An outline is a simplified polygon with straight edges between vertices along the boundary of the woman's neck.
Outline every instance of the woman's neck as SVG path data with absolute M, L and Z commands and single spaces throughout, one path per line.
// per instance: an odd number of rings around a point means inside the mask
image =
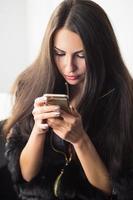
M 79 86 L 71 86 L 70 89 L 70 103 L 73 107 L 77 107 L 78 104 L 80 100 L 81 96 L 81 90 L 82 86 L 81 85 Z

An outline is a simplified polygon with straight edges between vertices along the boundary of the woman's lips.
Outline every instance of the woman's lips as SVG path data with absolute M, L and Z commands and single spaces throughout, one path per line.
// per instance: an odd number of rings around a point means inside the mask
M 79 76 L 69 76 L 65 75 L 66 79 L 69 80 L 75 80 L 79 79 Z

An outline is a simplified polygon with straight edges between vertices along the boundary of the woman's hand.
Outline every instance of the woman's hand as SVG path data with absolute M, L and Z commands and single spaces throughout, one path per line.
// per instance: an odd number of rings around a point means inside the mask
M 65 111 L 61 110 L 60 117 L 58 118 L 49 118 L 47 121 L 48 124 L 58 136 L 72 144 L 74 148 L 78 158 L 81 164 L 87 178 L 90 183 L 94 186 L 104 191 L 105 192 L 110 194 L 111 190 L 110 176 L 103 162 L 97 152 L 94 146 L 86 132 L 84 131 L 81 117 L 79 113 L 75 109 L 71 108 L 71 113 L 66 113 Z
M 33 177 L 35 177 L 39 172 L 41 166 L 41 162 L 43 159 L 44 148 L 46 136 L 47 135 L 43 133 L 46 133 L 48 131 L 48 127 L 49 127 L 47 123 L 47 119 L 57 117 L 59 117 L 60 113 L 59 110 L 59 106 L 48 106 L 45 98 L 43 96 L 36 99 L 34 104 L 34 108 L 32 112 L 35 122 L 33 129 L 31 133 L 28 141 L 22 151 L 20 157 L 20 165 L 21 171 L 23 178 L 27 181 L 31 181 Z M 31 156 L 31 151 L 32 153 L 33 156 Z
M 65 140 L 73 144 L 74 144 L 80 141 L 80 139 L 82 139 L 85 134 L 85 132 L 83 128 L 82 121 L 80 114 L 78 113 L 76 109 L 72 108 L 71 109 L 71 113 L 68 113 L 62 110 L 60 110 L 60 117 L 56 118 L 49 118 L 47 121 L 48 124 L 58 136 L 64 140 Z
M 35 124 L 34 125 L 34 131 L 40 134 L 42 133 L 46 133 L 47 132 L 49 127 L 48 128 L 47 119 L 52 118 L 59 117 L 60 115 L 60 108 L 59 106 L 49 105 L 48 107 L 47 103 L 46 98 L 42 96 L 43 97 L 37 97 L 39 98 L 35 99 L 34 108 L 32 112 L 32 113 L 34 117 Z

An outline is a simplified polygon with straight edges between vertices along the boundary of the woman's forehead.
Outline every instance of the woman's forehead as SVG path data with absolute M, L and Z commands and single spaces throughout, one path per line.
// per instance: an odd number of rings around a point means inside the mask
M 77 33 L 71 31 L 65 28 L 63 28 L 58 31 L 57 32 L 55 35 L 54 42 L 54 47 L 55 47 L 64 51 L 68 50 L 72 51 L 76 50 L 77 51 L 83 50 L 83 45 L 82 41 L 80 37 Z

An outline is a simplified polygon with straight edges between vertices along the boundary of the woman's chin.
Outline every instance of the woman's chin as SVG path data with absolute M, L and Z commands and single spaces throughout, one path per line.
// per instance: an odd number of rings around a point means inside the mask
M 70 81 L 66 80 L 66 82 L 70 85 L 77 85 L 81 82 L 78 81 L 76 81 L 68 80 Z

